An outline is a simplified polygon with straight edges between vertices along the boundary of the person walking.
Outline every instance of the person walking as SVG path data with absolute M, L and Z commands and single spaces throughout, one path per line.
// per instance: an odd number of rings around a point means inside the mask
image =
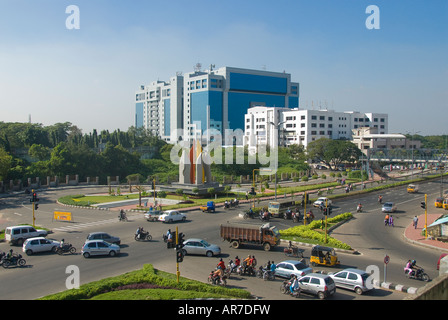
M 389 214 L 386 214 L 385 219 L 384 217 L 384 222 L 385 226 L 388 226 L 389 224 Z
M 413 219 L 413 223 L 414 229 L 417 229 L 418 222 L 418 218 L 416 215 Z
M 394 226 L 394 220 L 391 214 L 389 217 L 389 226 L 395 227 Z

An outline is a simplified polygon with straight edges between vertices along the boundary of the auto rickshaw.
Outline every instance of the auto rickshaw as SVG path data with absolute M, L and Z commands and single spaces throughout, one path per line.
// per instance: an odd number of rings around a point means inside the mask
M 444 198 L 443 200 L 443 204 L 442 205 L 443 209 L 448 210 L 448 198 Z
M 314 247 L 313 245 L 311 252 L 310 263 L 313 266 L 320 265 L 329 266 L 333 266 L 341 264 L 333 248 L 316 245 Z
M 436 197 L 435 203 L 435 207 L 438 208 L 442 208 L 443 206 L 443 198 L 439 197 L 437 199 Z
M 407 192 L 410 193 L 417 193 L 418 191 L 418 186 L 417 186 L 413 184 L 409 184 L 407 188 Z

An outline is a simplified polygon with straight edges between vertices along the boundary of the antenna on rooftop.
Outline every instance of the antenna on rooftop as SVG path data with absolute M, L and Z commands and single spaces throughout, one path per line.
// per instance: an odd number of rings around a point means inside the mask
M 210 64 L 210 72 L 214 71 L 213 70 L 214 67 L 215 69 L 215 64 Z
M 194 67 L 194 71 L 196 72 L 200 72 L 202 67 L 202 64 L 198 62 Z

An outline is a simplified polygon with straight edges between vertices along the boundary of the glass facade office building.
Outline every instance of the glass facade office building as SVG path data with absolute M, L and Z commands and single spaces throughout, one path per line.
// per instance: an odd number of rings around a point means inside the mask
M 248 109 L 254 106 L 261 106 L 295 108 L 299 108 L 299 83 L 292 82 L 290 74 L 283 72 L 274 72 L 228 67 L 223 67 L 215 70 L 197 71 L 183 75 L 183 103 L 182 107 L 183 117 L 183 128 L 189 137 L 184 137 L 184 141 L 199 136 L 209 129 L 216 129 L 224 136 L 226 129 L 239 130 L 244 131 L 244 118 Z M 171 101 L 171 110 L 173 107 L 173 101 Z M 142 125 L 136 121 L 136 126 Z M 163 132 L 166 137 L 168 132 Z M 165 130 L 169 126 L 165 125 Z

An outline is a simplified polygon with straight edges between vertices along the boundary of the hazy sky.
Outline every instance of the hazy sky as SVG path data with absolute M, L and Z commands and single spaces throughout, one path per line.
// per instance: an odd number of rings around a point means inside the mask
M 309 109 L 320 104 L 336 111 L 351 111 L 389 113 L 389 133 L 419 132 L 423 135 L 448 134 L 448 0 L 442 0 L 368 0 L 256 0 L 171 0 L 163 1 L 141 0 L 0 0 L 0 122 L 27 122 L 30 115 L 33 123 L 51 124 L 69 121 L 88 134 L 93 129 L 126 130 L 134 124 L 135 113 L 134 98 L 138 86 L 156 80 L 167 80 L 178 71 L 185 73 L 193 71 L 193 66 L 199 62 L 206 70 L 211 63 L 217 68 L 226 66 L 291 73 L 292 81 L 300 83 L 300 107 Z M 70 4 L 79 7 L 80 29 L 67 29 L 66 20 L 72 16 L 65 10 Z M 365 11 L 370 4 L 379 7 L 379 29 L 368 29 L 365 22 L 372 14 Z

